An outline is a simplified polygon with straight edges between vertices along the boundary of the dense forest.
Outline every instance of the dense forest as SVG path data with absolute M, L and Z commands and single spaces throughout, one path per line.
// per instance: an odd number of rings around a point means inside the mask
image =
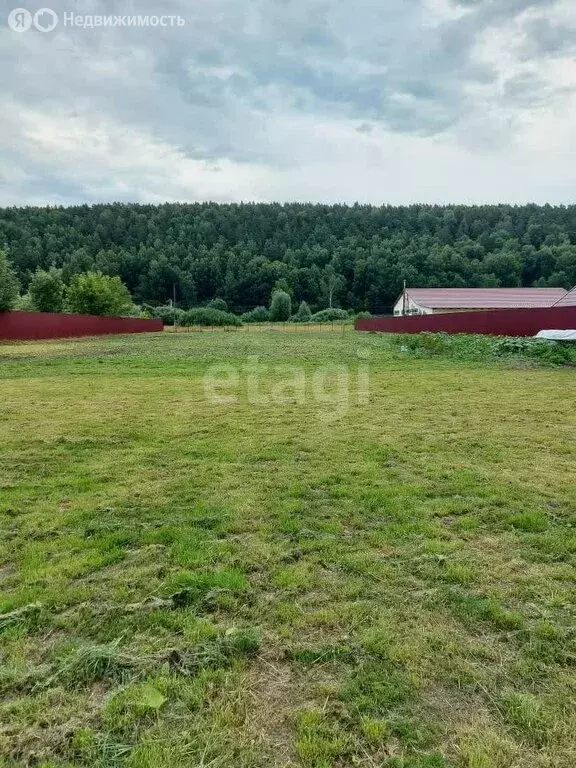
M 121 277 L 138 303 L 165 304 L 175 289 L 178 303 L 185 308 L 204 304 L 215 297 L 223 298 L 231 309 L 241 312 L 268 303 L 274 286 L 287 290 L 295 302 L 306 301 L 315 309 L 331 306 L 382 313 L 389 311 L 405 280 L 409 286 L 485 287 L 534 285 L 572 287 L 576 282 L 576 206 L 425 206 L 391 207 L 297 204 L 176 204 L 148 205 L 115 203 L 90 206 L 0 209 L 0 247 L 5 247 L 24 290 L 36 269 L 60 268 L 67 283 L 78 273 L 94 270 Z

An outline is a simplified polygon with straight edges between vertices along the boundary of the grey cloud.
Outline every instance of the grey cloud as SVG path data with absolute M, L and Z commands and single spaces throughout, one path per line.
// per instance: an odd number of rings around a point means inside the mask
M 546 18 L 532 19 L 525 26 L 526 38 L 521 52 L 525 60 L 529 60 L 546 56 L 553 57 L 572 55 L 576 54 L 576 13 L 572 26 L 555 23 Z
M 42 112 L 62 111 L 97 121 L 101 116 L 128 131 L 141 131 L 192 158 L 207 160 L 228 159 L 235 162 L 284 169 L 294 163 L 289 134 L 281 140 L 269 134 L 269 127 L 284 114 L 300 114 L 319 121 L 354 120 L 362 136 L 377 126 L 401 135 L 433 137 L 452 133 L 460 141 L 462 120 L 476 109 L 470 88 L 491 88 L 499 77 L 496 65 L 479 61 L 475 46 L 481 35 L 536 6 L 544 13 L 554 0 L 462 0 L 457 4 L 468 12 L 459 18 L 431 25 L 423 3 L 418 0 L 257 0 L 246 4 L 231 0 L 192 3 L 179 0 L 54 0 L 49 4 L 61 15 L 73 9 L 77 14 L 176 14 L 186 19 L 185 27 L 144 29 L 58 29 L 46 36 L 34 31 L 18 36 L 5 29 L 0 31 L 0 62 L 5 72 L 10 67 L 14 76 L 5 79 L 4 94 L 12 104 Z M 552 103 L 558 94 L 538 78 L 525 75 L 508 80 L 501 97 L 520 110 Z M 568 50 L 569 41 L 551 24 L 528 30 L 524 55 L 534 60 Z M 513 121 L 483 115 L 467 132 L 467 142 L 494 145 L 496 136 L 511 138 Z M 4 132 L 2 151 L 25 163 L 27 139 L 19 137 L 15 154 Z M 55 197 L 66 194 L 56 179 L 53 186 Z M 73 195 L 82 194 L 73 181 Z M 31 195 L 39 191 L 30 181 Z
M 548 6 L 554 5 L 556 0 L 453 0 L 457 5 L 481 11 L 484 14 L 494 17 L 499 17 L 518 14 L 530 8 Z
M 507 101 L 525 109 L 539 109 L 547 107 L 551 104 L 557 103 L 571 94 L 576 92 L 576 86 L 571 87 L 565 86 L 551 86 L 537 74 L 531 73 L 526 73 L 509 79 L 504 84 L 504 97 Z
M 366 0 L 354 3 L 350 23 L 341 13 L 341 3 L 294 0 L 290 4 L 276 2 L 242 6 L 232 1 L 191 6 L 180 2 L 162 3 L 162 9 L 185 16 L 190 25 L 185 30 L 109 30 L 105 32 L 74 30 L 71 38 L 78 45 L 87 46 L 95 57 L 106 53 L 106 45 L 94 39 L 102 33 L 113 47 L 132 43 L 154 55 L 156 84 L 148 80 L 136 86 L 136 94 L 128 94 L 128 103 L 132 105 L 138 92 L 153 88 L 179 92 L 183 107 L 198 110 L 230 108 L 230 102 L 242 102 L 250 108 L 261 109 L 266 88 L 275 87 L 287 104 L 319 112 L 336 110 L 349 117 L 377 119 L 395 129 L 430 135 L 457 121 L 465 100 L 465 86 L 471 82 L 491 82 L 496 75 L 488 65 L 480 65 L 472 55 L 473 41 L 495 14 L 501 19 L 507 7 L 512 14 L 531 3 L 503 2 L 479 6 L 478 12 L 433 31 L 424 29 L 420 4 L 392 2 L 380 6 Z M 234 77 L 224 80 L 205 71 L 208 60 L 238 69 Z M 78 50 L 67 50 L 63 40 L 56 56 L 78 65 Z M 159 12 L 158 3 L 148 0 L 138 5 L 138 13 Z M 413 97 L 413 103 L 398 108 L 394 97 L 399 93 Z M 30 96 L 35 84 L 30 80 L 26 89 Z M 128 2 L 121 9 L 130 12 L 134 5 Z M 108 2 L 103 7 L 106 13 L 114 6 Z M 370 68 L 383 70 L 377 75 Z

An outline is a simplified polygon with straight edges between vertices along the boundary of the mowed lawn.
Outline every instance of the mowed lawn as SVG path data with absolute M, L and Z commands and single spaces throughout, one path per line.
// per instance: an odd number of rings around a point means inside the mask
M 0 765 L 255 768 L 259 766 L 466 768 L 572 768 L 576 765 L 574 608 L 576 479 L 576 375 L 573 369 L 543 369 L 436 357 L 419 358 L 399 350 L 386 336 L 358 334 L 347 332 L 218 331 L 0 346 L 0 663 Z

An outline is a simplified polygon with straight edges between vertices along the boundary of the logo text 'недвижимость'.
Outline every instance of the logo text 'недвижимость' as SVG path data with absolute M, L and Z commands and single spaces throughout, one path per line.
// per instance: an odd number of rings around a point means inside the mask
M 153 28 L 180 27 L 184 26 L 186 22 L 181 16 L 165 14 L 151 15 L 80 15 L 73 12 L 64 12 L 62 16 L 62 26 L 68 28 L 94 29 L 112 27 L 149 27 Z M 26 32 L 33 27 L 40 32 L 52 32 L 60 22 L 58 14 L 50 8 L 41 8 L 34 13 L 24 8 L 15 8 L 8 15 L 8 25 L 14 32 Z

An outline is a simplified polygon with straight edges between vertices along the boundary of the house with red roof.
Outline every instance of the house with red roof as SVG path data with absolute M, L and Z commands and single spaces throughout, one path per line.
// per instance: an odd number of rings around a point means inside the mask
M 576 287 L 568 292 L 555 303 L 553 307 L 571 307 L 576 306 Z
M 394 315 L 419 315 L 488 310 L 511 309 L 547 308 L 555 306 L 576 306 L 576 287 L 569 292 L 562 288 L 535 288 L 406 288 L 398 299 L 394 307 Z

